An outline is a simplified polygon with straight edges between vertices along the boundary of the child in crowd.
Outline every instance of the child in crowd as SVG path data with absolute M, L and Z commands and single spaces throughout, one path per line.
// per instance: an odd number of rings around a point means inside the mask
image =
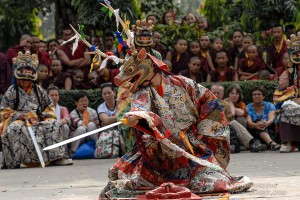
M 187 40 L 183 38 L 178 38 L 175 44 L 175 50 L 171 50 L 173 51 L 167 53 L 166 59 L 170 61 L 172 64 L 172 73 L 177 74 L 181 71 L 185 69 L 187 69 L 189 59 L 189 55 L 187 51 Z
M 88 76 L 89 83 L 88 85 L 89 89 L 92 89 L 99 88 L 99 86 L 97 82 L 98 77 L 99 79 L 99 73 L 97 71 L 93 71 L 89 73 Z
M 223 50 L 223 41 L 220 37 L 216 37 L 213 42 L 212 49 L 211 47 L 210 53 L 209 51 L 213 64 L 213 65 L 216 70 L 217 65 L 215 61 L 217 52 L 221 52 L 219 51 Z
M 48 76 L 49 75 L 49 71 L 47 66 L 42 64 L 41 63 L 38 67 L 38 80 L 37 80 L 39 85 L 41 85 L 42 87 L 43 83 Z
M 52 75 L 46 78 L 46 79 L 43 83 L 43 88 L 46 89 L 52 84 L 60 89 L 64 89 L 69 90 L 72 88 L 72 78 L 62 71 L 62 65 L 60 60 L 52 60 L 50 65 L 51 73 Z
M 266 66 L 262 58 L 259 56 L 257 48 L 255 45 L 251 45 L 246 48 L 246 57 L 248 58 L 243 59 L 239 59 L 239 65 L 238 73 L 240 77 L 238 78 L 241 80 L 257 80 L 258 78 L 258 74 L 260 70 L 264 70 L 266 67 Z
M 199 57 L 195 56 L 193 57 L 191 57 L 188 64 L 188 69 L 184 70 L 179 73 L 179 75 L 181 75 L 191 79 L 198 83 L 204 82 L 203 81 L 203 76 L 201 72 L 201 61 Z
M 153 49 L 159 52 L 164 60 L 164 58 L 165 58 L 168 51 L 166 47 L 161 44 L 160 41 L 161 36 L 159 32 L 155 31 L 154 34 L 154 38 L 152 46 L 151 44 L 152 49 Z
M 271 80 L 270 77 L 270 72 L 267 70 L 262 70 L 258 72 L 258 79 L 261 80 Z
M 207 83 L 214 82 L 236 81 L 238 81 L 238 75 L 234 71 L 232 68 L 228 67 L 228 59 L 227 54 L 226 52 L 222 50 L 216 54 L 216 61 L 217 67 L 216 71 L 212 71 L 207 75 L 207 79 L 206 81 Z
M 254 45 L 253 37 L 250 35 L 245 35 L 243 38 L 243 45 L 245 50 L 246 50 L 248 46 Z
M 84 78 L 84 74 L 81 69 L 75 69 L 74 71 L 73 69 L 72 82 L 72 89 L 88 89 L 86 85 L 83 82 Z
M 86 92 L 82 91 L 80 91 L 76 94 L 75 99 L 76 108 L 70 113 L 73 129 L 74 127 L 75 131 L 71 133 L 71 137 L 75 137 L 94 130 L 99 126 L 99 122 L 98 118 L 97 113 L 93 108 L 88 107 L 89 103 L 89 100 Z M 75 141 L 71 143 L 71 153 L 75 153 L 80 145 L 81 144 L 87 139 L 89 139 L 94 140 L 95 144 L 97 142 L 99 133 L 98 135 L 97 133 L 89 136 L 90 137 L 80 139 Z

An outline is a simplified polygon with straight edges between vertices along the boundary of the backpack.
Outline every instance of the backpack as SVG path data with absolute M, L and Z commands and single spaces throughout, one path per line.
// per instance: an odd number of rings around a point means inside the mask
M 112 129 L 111 129 L 101 132 L 98 140 L 96 143 L 96 148 L 94 154 L 95 158 L 116 158 L 123 154 L 124 152 L 125 154 L 125 147 L 124 142 L 119 130 L 116 128 Z
M 239 153 L 240 151 L 240 145 L 238 139 L 237 133 L 233 126 L 229 125 L 230 129 L 230 145 L 231 153 Z

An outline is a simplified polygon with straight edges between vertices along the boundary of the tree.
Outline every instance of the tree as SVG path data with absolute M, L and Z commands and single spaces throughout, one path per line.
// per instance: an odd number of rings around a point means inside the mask
M 0 3 L 0 29 L 2 30 L 0 33 L 0 51 L 6 51 L 9 47 L 18 43 L 21 35 L 26 33 L 29 34 L 34 34 L 39 35 L 39 30 L 38 28 L 39 24 L 38 11 L 45 13 L 50 11 L 50 5 L 52 1 L 50 0 L 32 0 L 28 1 L 10 0 L 2 0 Z

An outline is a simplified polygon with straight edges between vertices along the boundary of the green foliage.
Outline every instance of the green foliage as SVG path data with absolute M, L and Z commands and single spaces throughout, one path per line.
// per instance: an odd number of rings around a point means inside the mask
M 148 14 L 152 14 L 156 16 L 157 16 L 157 20 L 160 21 L 164 13 L 169 10 L 173 11 L 177 16 L 180 15 L 180 11 L 173 1 L 158 0 L 152 1 L 154 0 L 140 0 L 141 2 L 141 12 L 142 12 L 144 16 L 142 17 L 146 17 Z
M 44 14 L 50 11 L 50 4 L 54 1 L 50 0 L 32 0 L 28 1 L 10 0 L 2 0 L 0 3 L 0 29 L 2 30 L 0 33 L 0 51 L 4 51 L 11 46 L 18 43 L 21 35 L 25 33 L 32 34 L 40 34 L 38 27 L 40 25 L 38 15 L 38 11 L 42 11 Z
M 206 17 L 208 17 L 210 23 L 215 27 L 223 26 L 230 23 L 236 21 L 240 23 L 245 31 L 251 33 L 263 30 L 266 30 L 279 23 L 283 23 L 284 24 L 294 22 L 300 22 L 300 2 L 293 0 L 234 0 L 207 0 L 206 3 L 204 12 Z
M 95 29 L 104 31 L 107 30 L 112 30 L 112 31 L 116 30 L 116 24 L 115 17 L 112 17 L 112 14 L 108 14 L 111 12 L 104 11 L 102 10 L 103 6 L 98 3 L 98 1 L 94 0 L 72 0 L 72 5 L 77 9 L 78 13 L 78 22 L 79 24 L 83 24 L 85 25 L 87 29 Z M 126 15 L 126 19 L 133 21 L 136 19 L 136 16 L 133 9 L 132 8 L 132 0 L 113 0 L 115 1 L 111 1 L 111 6 L 115 9 L 120 9 L 119 13 L 121 18 L 124 18 L 125 13 Z
M 161 42 L 170 49 L 172 49 L 175 42 L 178 38 L 184 38 L 188 41 L 198 41 L 200 36 L 204 34 L 208 35 L 211 39 L 213 39 L 217 37 L 221 37 L 223 40 L 224 45 L 226 48 L 229 44 L 229 41 L 233 31 L 234 30 L 241 27 L 238 23 L 232 23 L 231 25 L 223 27 L 216 28 L 213 32 L 207 32 L 203 30 L 198 30 L 198 29 L 197 25 L 190 26 L 185 23 L 183 24 L 176 24 L 164 25 L 160 24 L 155 27 L 155 30 L 162 34 Z

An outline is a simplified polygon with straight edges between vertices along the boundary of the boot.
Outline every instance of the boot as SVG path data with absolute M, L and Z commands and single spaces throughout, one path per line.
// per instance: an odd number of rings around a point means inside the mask
M 266 145 L 261 143 L 259 140 L 255 139 L 250 146 L 250 151 L 253 152 L 258 152 L 267 150 L 267 146 Z

